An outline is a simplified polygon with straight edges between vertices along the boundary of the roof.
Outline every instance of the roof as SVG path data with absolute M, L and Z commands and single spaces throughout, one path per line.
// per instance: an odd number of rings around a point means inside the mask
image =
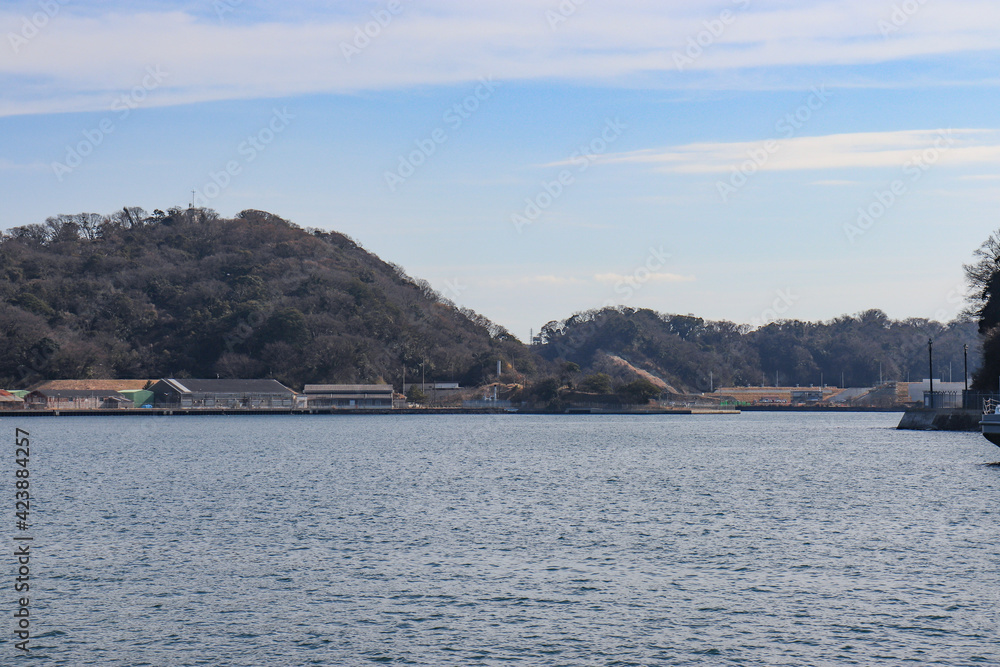
M 125 396 L 130 398 L 138 396 L 145 398 L 151 397 L 154 395 L 152 391 L 146 390 L 122 390 L 118 392 Z
M 393 393 L 393 386 L 386 384 L 352 385 L 348 384 L 338 385 L 333 384 L 313 385 L 306 384 L 304 388 L 304 393 L 309 394 L 331 394 L 335 393 L 339 394 L 344 393 L 360 394 L 365 393 Z
M 23 403 L 23 400 L 11 393 L 4 390 L 0 390 L 0 402 L 8 403 L 10 402 Z
M 294 394 L 296 393 L 276 380 L 270 379 L 171 379 L 162 379 L 157 385 L 165 383 L 175 391 L 182 394 L 193 393 L 247 394 Z
M 52 380 L 44 382 L 38 386 L 36 390 L 89 390 L 106 391 L 143 390 L 151 380 L 137 379 L 85 379 L 83 380 Z
M 100 390 L 35 390 L 29 395 L 40 395 L 49 398 L 89 398 L 93 397 L 104 398 L 112 398 L 120 400 L 129 400 L 116 391 Z

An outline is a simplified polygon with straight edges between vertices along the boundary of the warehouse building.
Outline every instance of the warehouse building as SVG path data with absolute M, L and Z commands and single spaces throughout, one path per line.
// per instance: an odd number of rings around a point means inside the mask
M 304 389 L 308 408 L 368 409 L 393 409 L 393 389 L 391 385 L 306 385 Z
M 163 379 L 148 387 L 153 396 L 153 406 L 159 408 L 287 409 L 295 407 L 295 392 L 274 379 Z

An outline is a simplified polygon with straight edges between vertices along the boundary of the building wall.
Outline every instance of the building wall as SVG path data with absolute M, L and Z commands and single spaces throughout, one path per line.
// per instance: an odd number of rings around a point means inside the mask
M 121 403 L 96 396 L 88 397 L 44 397 L 34 396 L 27 400 L 24 406 L 31 409 L 51 409 L 55 410 L 66 409 L 115 409 L 132 407 L 132 402 Z
M 189 394 L 174 394 L 172 403 L 183 408 L 216 408 L 245 409 L 262 409 L 293 408 L 295 399 L 294 394 L 241 394 L 219 393 L 195 393 Z
M 326 409 L 330 408 L 343 409 L 393 409 L 393 404 L 391 395 L 377 397 L 322 395 L 309 395 L 306 400 L 309 408 Z

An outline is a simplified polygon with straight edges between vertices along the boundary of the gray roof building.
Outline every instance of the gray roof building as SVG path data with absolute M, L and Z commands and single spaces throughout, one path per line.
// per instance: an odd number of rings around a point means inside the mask
M 261 409 L 293 408 L 295 399 L 295 392 L 274 379 L 179 379 L 171 378 L 158 381 L 148 389 L 153 392 L 155 407 L 208 408 Z

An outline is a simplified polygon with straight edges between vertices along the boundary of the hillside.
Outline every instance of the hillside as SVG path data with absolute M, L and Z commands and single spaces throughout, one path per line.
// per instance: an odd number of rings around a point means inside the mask
M 877 309 L 824 322 L 781 321 L 753 330 L 742 324 L 622 307 L 590 311 L 542 327 L 540 344 L 528 348 L 501 327 L 440 297 L 428 284 L 369 253 L 343 234 L 301 228 L 268 212 L 246 211 L 229 220 L 204 209 L 157 211 L 150 215 L 136 208 L 108 216 L 85 214 L 49 218 L 45 224 L 15 228 L 0 234 L 0 329 L 6 343 L 0 351 L 0 387 L 21 388 L 52 379 L 190 377 L 275 378 L 298 390 L 306 383 L 388 382 L 400 388 L 404 367 L 409 380 L 419 380 L 422 363 L 426 381 L 458 381 L 468 387 L 495 380 L 496 360 L 504 360 L 503 382 L 544 384 L 543 393 L 563 385 L 589 385 L 606 391 L 640 379 L 671 393 L 707 391 L 712 386 L 841 384 L 870 387 L 880 380 L 919 380 L 927 376 L 927 339 L 935 338 L 936 377 L 962 378 L 962 345 L 970 344 L 970 371 L 978 366 L 980 338 L 974 321 L 962 319 L 945 324 L 923 319 L 891 320 Z
M 817 323 L 794 321 L 775 322 L 755 330 L 726 321 L 709 321 L 690 315 L 661 314 L 651 310 L 617 307 L 580 313 L 564 321 L 548 323 L 541 331 L 542 345 L 533 347 L 543 359 L 575 363 L 585 372 L 603 372 L 622 383 L 635 376 L 635 372 L 622 373 L 617 358 L 685 392 L 709 391 L 710 386 L 774 385 L 805 386 L 822 382 L 832 385 L 871 386 L 885 380 L 917 381 L 928 376 L 927 341 L 934 338 L 935 377 L 961 381 L 963 370 L 963 345 L 969 344 L 970 374 L 978 364 L 980 340 L 975 321 L 961 319 L 945 324 L 924 319 L 891 320 L 878 309 Z
M 0 235 L 0 328 L 6 341 L 0 356 L 0 386 L 25 386 L 44 379 L 139 377 L 273 377 L 296 389 L 307 383 L 385 381 L 400 385 L 404 366 L 409 379 L 418 379 L 422 362 L 428 379 L 456 380 L 475 385 L 494 371 L 499 356 L 520 372 L 532 372 L 532 356 L 518 340 L 487 319 L 444 300 L 424 282 L 411 279 L 398 267 L 384 262 L 339 233 L 304 230 L 272 214 L 248 210 L 229 220 L 204 209 L 157 211 L 151 216 L 139 209 L 126 209 L 112 216 L 85 214 L 51 218 L 44 224 L 15 228 Z

